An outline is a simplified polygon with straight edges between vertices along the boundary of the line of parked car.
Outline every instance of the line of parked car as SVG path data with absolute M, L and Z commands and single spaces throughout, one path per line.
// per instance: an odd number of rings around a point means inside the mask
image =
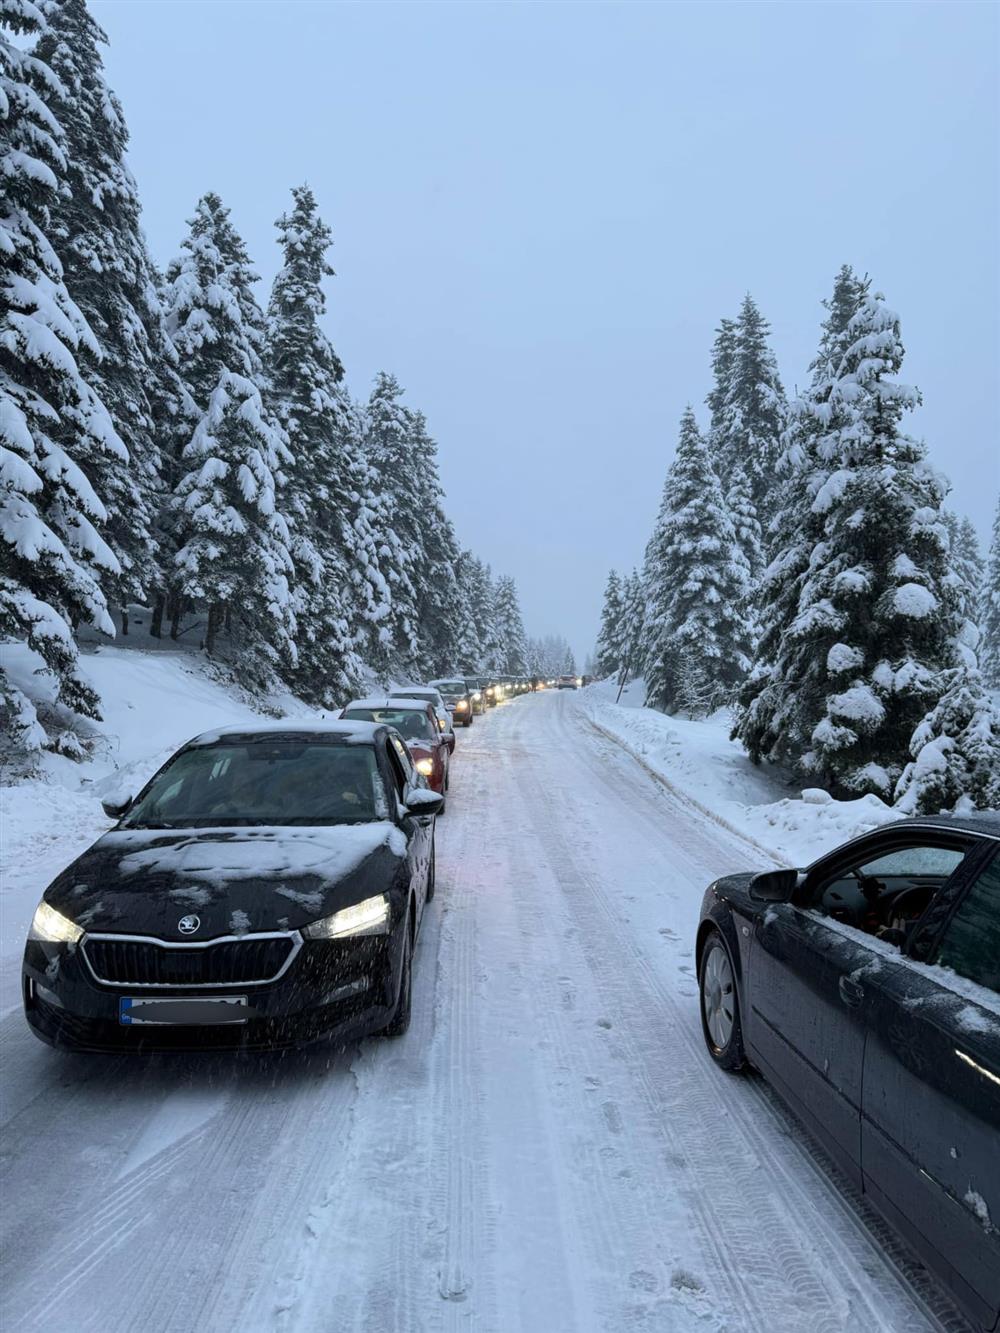
M 48 886 L 31 922 L 22 968 L 23 1005 L 29 1025 L 41 1040 L 61 1048 L 96 1051 L 284 1047 L 323 1038 L 403 1033 L 409 1025 L 414 945 L 426 904 L 434 897 L 436 874 L 435 819 L 445 812 L 457 726 L 468 727 L 489 708 L 531 687 L 523 680 L 455 676 L 350 701 L 333 720 L 243 724 L 204 733 L 180 748 L 140 791 L 103 802 L 115 825 Z

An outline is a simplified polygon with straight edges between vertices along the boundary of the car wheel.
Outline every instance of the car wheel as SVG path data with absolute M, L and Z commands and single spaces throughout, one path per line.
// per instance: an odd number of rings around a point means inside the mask
M 714 929 L 706 939 L 699 968 L 700 1009 L 704 1037 L 710 1054 L 719 1066 L 733 1073 L 745 1068 L 747 1063 L 743 1046 L 738 994 L 730 953 L 720 933 Z
M 436 888 L 436 847 L 432 844 L 430 865 L 428 875 L 428 881 L 425 901 L 429 902 L 433 900 Z
M 464 719 L 463 725 L 467 728 L 472 725 L 473 719 L 470 715 Z
M 383 1035 L 390 1037 L 401 1036 L 408 1030 L 411 1018 L 412 998 L 412 942 L 410 925 L 408 920 L 405 931 L 399 993 L 393 1016 L 383 1029 Z

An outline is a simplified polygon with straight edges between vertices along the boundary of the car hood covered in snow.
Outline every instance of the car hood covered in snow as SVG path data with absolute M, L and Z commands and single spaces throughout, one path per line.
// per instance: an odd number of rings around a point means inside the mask
M 373 894 L 387 891 L 406 870 L 406 840 L 400 829 L 385 821 L 325 827 L 280 826 L 167 830 L 119 829 L 107 833 L 58 877 L 45 893 L 45 901 L 86 930 L 146 934 L 169 940 L 189 938 L 195 941 L 252 931 L 298 928 Z M 179 920 L 190 913 L 200 917 L 199 929 L 190 938 L 178 931 Z

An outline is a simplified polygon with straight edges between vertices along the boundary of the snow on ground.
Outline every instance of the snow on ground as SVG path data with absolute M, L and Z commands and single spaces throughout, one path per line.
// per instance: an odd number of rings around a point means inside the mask
M 691 946 L 704 885 L 720 873 L 771 859 L 587 725 L 588 697 L 546 693 L 503 704 L 461 734 L 447 816 L 438 826 L 438 893 L 427 910 L 415 957 L 413 1026 L 405 1038 L 275 1056 L 66 1057 L 40 1045 L 15 1008 L 1 1020 L 0 1320 L 6 1332 L 51 1329 L 131 1333 L 371 1330 L 372 1333 L 928 1333 L 939 1326 L 889 1257 L 864 1206 L 845 1198 L 822 1159 L 757 1078 L 733 1079 L 717 1070 L 702 1048 Z M 163 688 L 124 661 L 107 724 L 123 728 L 113 757 L 141 768 L 155 753 L 241 709 L 197 674 L 164 669 Z M 8 795 L 24 854 L 14 861 L 5 890 L 29 910 L 59 863 L 66 863 L 101 825 L 95 798 L 55 774 Z M 713 776 L 697 785 L 695 803 L 723 787 L 737 815 L 741 804 L 761 798 L 761 775 L 741 768 L 723 745 L 687 732 Z M 21 927 L 4 927 L 14 994 Z M 688 762 L 647 729 L 648 754 Z
M 575 702 L 593 724 L 623 744 L 648 769 L 686 795 L 704 811 L 785 864 L 803 866 L 847 840 L 900 817 L 896 811 L 874 796 L 839 802 L 820 789 L 792 790 L 782 776 L 767 766 L 753 766 L 742 747 L 729 737 L 733 717 L 725 709 L 702 721 L 668 716 L 644 707 L 645 684 L 638 679 L 623 692 L 620 703 L 616 703 L 617 685 L 612 681 L 599 682 L 579 692 Z

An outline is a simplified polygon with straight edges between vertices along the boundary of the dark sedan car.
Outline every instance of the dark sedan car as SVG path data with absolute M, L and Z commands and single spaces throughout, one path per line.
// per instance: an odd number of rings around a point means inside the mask
M 120 821 L 52 882 L 36 911 L 23 957 L 23 998 L 27 1020 L 38 1037 L 56 1046 L 87 1050 L 133 1050 L 287 1046 L 319 1038 L 404 1033 L 409 1023 L 413 949 L 424 906 L 434 892 L 434 816 L 442 801 L 421 782 L 398 733 L 369 723 L 288 724 L 228 728 L 196 738 L 174 755 L 134 800 L 104 808 Z
M 978 1328 L 992 1331 L 1000 1322 L 1000 814 L 904 820 L 857 839 L 805 869 L 728 876 L 709 886 L 696 942 L 703 1031 L 712 1057 L 726 1070 L 755 1066 L 816 1135 L 847 1174 L 940 1278 Z

